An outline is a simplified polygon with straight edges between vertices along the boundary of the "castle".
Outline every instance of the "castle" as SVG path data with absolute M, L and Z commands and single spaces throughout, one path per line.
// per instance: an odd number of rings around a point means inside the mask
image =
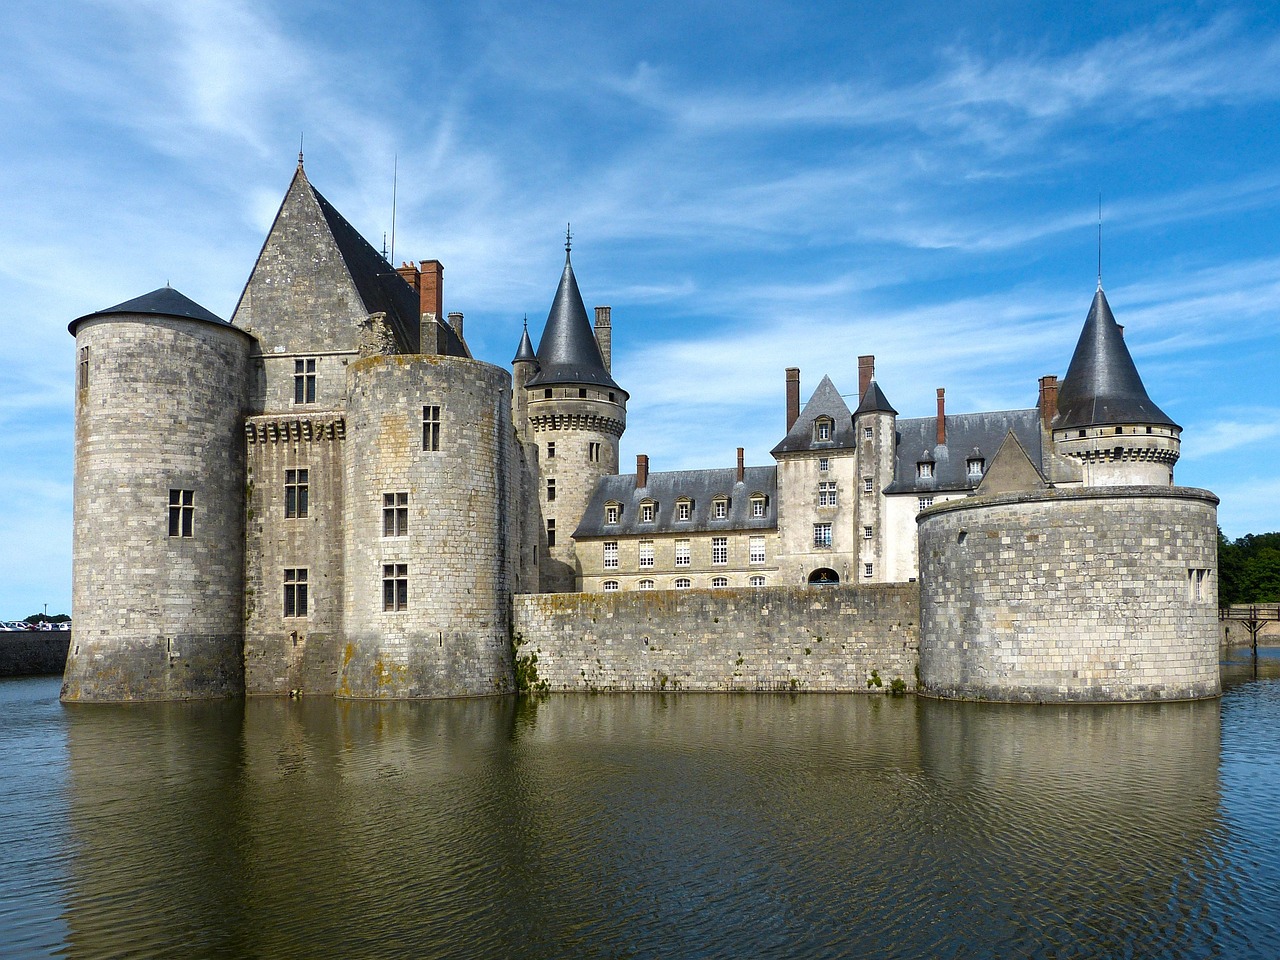
M 771 604 L 798 611 L 837 608 L 827 632 L 849 637 L 821 668 L 772 655 L 794 639 L 765 637 L 754 688 L 856 689 L 882 652 L 918 691 L 941 696 L 1044 700 L 1141 700 L 1217 695 L 1216 497 L 1172 485 L 1181 431 L 1148 397 L 1100 284 L 1065 378 L 1042 377 L 1036 408 L 972 414 L 947 414 L 941 389 L 935 417 L 900 418 L 876 380 L 874 356 L 860 357 L 854 410 L 825 376 L 802 408 L 799 369 L 785 371 L 785 434 L 772 451 L 775 464 L 703 470 L 654 473 L 641 455 L 634 474 L 619 474 L 618 451 L 629 395 L 611 376 L 611 308 L 598 306 L 590 321 L 568 256 L 536 351 L 526 327 L 508 372 L 471 357 L 461 313 L 443 314 L 443 268 L 437 260 L 391 267 L 310 183 L 300 163 L 229 324 L 169 287 L 72 321 L 77 353 L 72 640 L 62 694 L 64 701 L 121 701 L 299 693 L 361 698 L 427 698 L 502 694 L 515 689 L 513 639 L 534 636 L 557 689 L 579 689 L 606 675 L 608 689 L 644 689 L 669 675 L 642 664 L 665 649 L 677 650 L 686 689 L 742 689 L 744 653 L 722 671 L 712 641 L 699 645 L 699 622 L 770 621 Z M 620 632 L 589 652 L 570 652 L 569 635 L 595 637 L 598 611 Z M 862 636 L 872 607 L 895 635 L 891 652 Z

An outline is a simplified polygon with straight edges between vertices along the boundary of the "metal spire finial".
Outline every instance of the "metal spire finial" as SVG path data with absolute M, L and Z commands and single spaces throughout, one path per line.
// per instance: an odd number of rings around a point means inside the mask
M 527 331 L 527 324 L 528 322 L 527 317 L 527 313 L 526 313 L 523 318 L 523 325 L 525 330 Z
M 304 154 L 303 149 L 304 137 L 304 133 L 300 133 L 300 137 L 298 157 L 298 167 L 302 170 L 304 163 Z
M 1098 272 L 1097 276 L 1098 290 L 1102 291 L 1102 196 L 1099 192 L 1098 203 Z
M 566 254 L 568 255 L 571 249 L 572 233 L 571 235 L 570 224 L 567 223 L 566 228 L 566 237 L 565 246 Z

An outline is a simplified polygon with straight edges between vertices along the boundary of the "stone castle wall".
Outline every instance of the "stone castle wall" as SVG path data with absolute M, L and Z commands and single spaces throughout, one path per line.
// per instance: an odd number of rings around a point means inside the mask
M 945 697 L 1021 701 L 1123 701 L 1209 697 L 1219 694 L 1215 496 L 1203 490 L 1162 487 L 1060 489 L 953 501 L 927 509 L 919 519 L 921 578 L 921 693 Z
M 62 698 L 69 701 L 159 700 L 224 696 L 243 693 L 243 620 L 244 496 L 243 413 L 247 402 L 250 338 L 234 328 L 209 322 L 150 315 L 113 315 L 81 322 L 76 329 L 77 359 L 89 365 L 77 378 L 72 611 L 76 631 L 67 662 Z M 169 536 L 170 490 L 192 492 L 193 536 Z
M 468 359 L 419 355 L 368 357 L 350 364 L 346 449 L 344 581 L 346 624 L 336 694 L 356 698 L 418 698 L 486 695 L 512 690 L 509 595 L 517 589 L 521 550 L 521 462 L 511 418 L 509 373 L 499 368 Z M 408 493 L 408 527 L 402 536 L 384 536 L 384 494 Z M 406 568 L 407 597 L 402 609 L 384 601 L 385 566 Z M 440 407 L 439 450 L 423 450 L 423 405 Z
M 885 692 L 896 677 L 914 689 L 918 651 L 919 593 L 915 583 L 815 588 L 799 587 L 526 595 L 513 597 L 513 629 L 519 641 L 518 657 L 536 656 L 537 675 L 552 691 L 575 692 L 657 690 L 705 692 L 766 691 Z M 867 685 L 874 671 L 881 685 Z

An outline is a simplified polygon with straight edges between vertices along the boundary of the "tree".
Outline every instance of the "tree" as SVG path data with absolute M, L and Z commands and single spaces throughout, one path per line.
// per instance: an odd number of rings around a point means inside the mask
M 1249 534 L 1232 541 L 1227 540 L 1219 529 L 1219 602 L 1223 605 L 1259 603 L 1280 603 L 1280 532 L 1263 534 Z

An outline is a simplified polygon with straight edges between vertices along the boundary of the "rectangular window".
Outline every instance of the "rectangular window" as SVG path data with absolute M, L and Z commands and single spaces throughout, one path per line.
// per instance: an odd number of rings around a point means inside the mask
M 556 442 L 551 441 L 546 444 L 546 455 L 548 459 L 554 459 L 556 455 Z
M 639 540 L 638 547 L 639 566 L 643 568 L 653 568 L 655 561 L 655 554 L 654 541 L 650 540 Z
M 677 539 L 674 543 L 675 566 L 689 566 L 691 562 L 691 551 L 689 539 Z
M 82 390 L 88 388 L 89 384 L 89 362 L 90 348 L 86 346 L 79 349 L 78 378 L 78 388 Z
M 933 505 L 934 499 L 933 497 L 920 497 L 918 500 L 918 509 L 923 510 Z
M 818 462 L 819 470 L 825 472 L 829 470 L 829 457 L 819 457 Z
M 728 560 L 727 537 L 712 537 L 712 564 L 717 565 L 727 564 Z
M 387 538 L 398 537 L 408 536 L 408 506 L 409 496 L 407 492 L 395 492 L 383 494 L 383 537 Z
M 713 516 L 717 519 L 723 519 L 727 517 L 728 507 L 728 501 L 724 499 L 718 499 L 713 502 Z
M 588 458 L 590 462 L 600 462 L 600 448 L 601 446 L 599 442 L 589 442 L 588 447 Z
M 920 479 L 929 479 L 933 477 L 933 462 L 923 461 L 917 464 L 917 477 Z
M 873 563 L 865 563 L 863 572 L 864 578 L 871 578 L 873 575 Z
M 548 502 L 554 502 L 556 498 L 556 482 L 554 478 L 546 480 L 546 498 Z
M 814 547 L 828 548 L 832 546 L 832 523 L 818 523 L 813 526 L 814 534 Z
M 653 503 L 643 503 L 641 506 L 641 522 L 649 523 L 654 521 L 655 511 L 655 507 Z
M 818 506 L 837 506 L 837 486 L 835 481 L 823 481 L 818 483 Z
M 765 548 L 765 538 L 762 536 L 751 536 L 749 542 L 749 562 L 752 564 L 762 564 L 766 561 Z
M 872 439 L 873 435 L 873 431 L 872 427 L 868 426 L 864 426 L 863 433 L 864 439 Z
M 441 417 L 440 412 L 441 408 L 437 405 L 423 405 L 423 450 L 435 452 L 440 450 L 440 425 Z
M 873 479 L 870 477 L 864 477 L 862 485 L 864 493 L 873 493 Z
M 383 564 L 383 608 L 385 612 L 398 612 L 406 610 L 408 606 L 408 564 Z
M 604 592 L 615 592 L 619 591 L 619 582 L 616 580 L 604 580 L 602 586 Z
M 761 518 L 765 516 L 766 506 L 766 500 L 760 496 L 751 500 L 752 510 L 752 516 L 755 518 Z
M 307 518 L 309 511 L 309 469 L 304 469 L 285 470 L 285 518 Z
M 316 402 L 316 372 L 317 360 L 313 358 L 301 358 L 295 360 L 295 367 L 294 382 L 295 390 L 294 403 L 299 404 L 307 404 Z
M 616 569 L 618 566 L 618 544 L 615 540 L 603 543 L 603 566 L 607 569 Z
M 1188 572 L 1188 600 L 1195 602 L 1200 602 L 1206 599 L 1206 593 L 1205 582 L 1209 574 L 1209 569 L 1202 569 L 1190 568 Z
M 682 501 L 677 504 L 677 519 L 681 521 L 688 521 L 691 516 L 691 503 L 688 501 Z
M 194 491 L 188 490 L 170 489 L 169 494 L 168 521 L 168 537 L 176 537 L 189 538 L 193 537 L 194 519 Z
M 615 524 L 619 522 L 620 507 L 616 504 L 607 504 L 605 508 L 605 522 L 608 524 Z
M 555 519 L 549 519 L 546 521 L 547 541 L 548 548 L 554 547 L 556 544 L 556 538 Z
M 816 430 L 815 439 L 819 441 L 826 441 L 830 439 L 831 433 L 831 425 L 830 421 L 824 420 L 819 420 L 816 424 Z
M 287 618 L 308 616 L 308 570 L 304 568 L 284 569 L 283 590 L 283 616 Z
M 869 541 L 873 539 L 873 530 L 872 526 L 864 526 L 863 531 L 863 540 Z

